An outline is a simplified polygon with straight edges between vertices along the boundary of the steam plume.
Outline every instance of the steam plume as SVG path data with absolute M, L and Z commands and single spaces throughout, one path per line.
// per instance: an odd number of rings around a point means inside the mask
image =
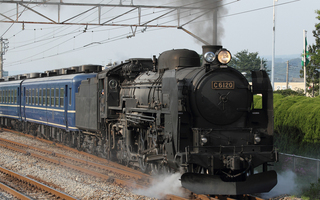
M 197 7 L 206 9 L 199 12 L 199 10 L 190 10 L 181 14 L 181 26 L 188 22 L 191 22 L 187 24 L 185 28 L 189 30 L 194 34 L 206 41 L 208 43 L 216 45 L 217 44 L 221 44 L 221 39 L 224 33 L 224 30 L 221 21 L 219 18 L 219 13 L 227 14 L 227 9 L 223 5 L 222 0 L 181 0 L 175 1 L 171 3 L 173 1 L 168 1 L 164 2 L 164 1 L 155 0 L 151 1 L 149 0 L 148 3 L 152 2 L 159 5 L 163 5 L 164 4 L 174 6 Z M 195 20 L 193 19 L 198 18 Z M 198 40 L 195 41 L 199 42 Z
M 174 173 L 176 174 L 166 174 L 158 175 L 160 176 L 154 178 L 154 180 L 149 188 L 144 189 L 140 189 L 133 191 L 135 194 L 142 195 L 154 198 L 162 199 L 165 195 L 170 194 L 180 196 L 184 195 L 181 187 L 181 183 L 179 180 L 182 174 L 178 173 Z
M 262 197 L 265 198 L 270 198 L 285 194 L 291 194 L 295 192 L 297 188 L 297 184 L 295 182 L 296 177 L 295 173 L 289 170 L 281 173 L 278 173 L 278 182 L 276 186 L 268 193 L 264 193 Z
M 188 4 L 191 6 L 196 7 L 207 8 L 209 9 L 202 12 L 207 13 L 201 17 L 197 20 L 194 21 L 197 23 L 190 23 L 190 28 L 192 32 L 201 38 L 209 43 L 214 44 L 221 44 L 221 38 L 223 35 L 224 31 L 221 23 L 220 22 L 218 17 L 220 12 L 226 12 L 226 10 L 222 5 L 222 1 L 220 0 L 181 0 L 181 5 L 185 5 Z M 195 18 L 195 16 L 194 16 L 187 18 L 191 20 Z

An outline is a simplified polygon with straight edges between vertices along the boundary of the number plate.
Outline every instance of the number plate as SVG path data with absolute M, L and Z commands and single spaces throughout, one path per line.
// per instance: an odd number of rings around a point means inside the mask
M 235 88 L 235 84 L 234 81 L 212 81 L 212 89 L 233 89 Z

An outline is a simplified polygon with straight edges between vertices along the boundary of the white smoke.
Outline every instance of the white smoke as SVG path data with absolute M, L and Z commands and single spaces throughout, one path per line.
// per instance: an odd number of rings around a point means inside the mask
M 149 196 L 147 197 L 162 199 L 166 196 L 164 195 L 170 194 L 178 196 L 183 196 L 184 193 L 182 189 L 180 179 L 181 175 L 180 173 L 177 173 L 173 174 L 168 174 L 158 175 L 158 177 L 154 177 L 154 178 L 149 188 L 143 189 L 138 189 L 133 191 L 133 193 L 140 195 Z
M 285 194 L 291 194 L 296 193 L 297 185 L 295 182 L 296 176 L 296 174 L 290 170 L 284 172 L 278 173 L 278 182 L 277 184 L 270 192 L 262 194 L 262 198 L 270 198 Z

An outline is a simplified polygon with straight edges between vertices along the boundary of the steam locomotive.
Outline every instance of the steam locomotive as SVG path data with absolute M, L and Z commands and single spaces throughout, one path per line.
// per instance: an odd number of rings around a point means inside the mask
M 15 128 L 40 137 L 64 143 L 75 148 L 126 164 L 139 167 L 142 171 L 155 173 L 175 171 L 181 171 L 182 186 L 198 194 L 211 194 L 232 195 L 267 192 L 277 184 L 277 173 L 268 169 L 268 163 L 278 161 L 278 154 L 273 145 L 273 97 L 272 88 L 267 74 L 264 70 L 252 71 L 252 84 L 237 70 L 227 65 L 231 59 L 231 53 L 220 46 L 203 46 L 203 61 L 195 51 L 184 49 L 165 51 L 157 58 L 150 59 L 140 58 L 132 58 L 120 64 L 101 71 L 101 66 L 90 65 L 57 70 L 33 76 L 23 76 L 0 82 L 0 119 L 1 125 Z M 253 108 L 253 95 L 260 95 L 262 99 L 262 108 Z M 262 168 L 260 174 L 255 171 L 256 167 Z

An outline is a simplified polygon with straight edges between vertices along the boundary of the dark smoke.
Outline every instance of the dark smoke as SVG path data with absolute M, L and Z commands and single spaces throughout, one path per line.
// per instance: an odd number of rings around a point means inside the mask
M 210 44 L 221 44 L 221 40 L 224 33 L 224 29 L 219 16 L 220 13 L 227 14 L 227 9 L 223 5 L 223 0 L 180 0 L 176 1 L 168 0 L 167 1 L 151 0 L 146 1 L 140 0 L 139 2 L 148 4 L 148 5 L 152 4 L 159 5 L 175 6 L 196 7 L 205 8 L 209 10 L 190 10 L 181 14 L 181 25 L 182 25 L 190 21 L 207 12 L 206 14 L 182 27 L 204 40 Z M 217 20 L 214 20 L 214 11 L 218 12 L 215 16 L 217 16 Z M 200 41 L 195 39 L 198 43 Z
M 198 7 L 209 8 L 210 12 L 209 12 L 200 18 L 191 23 L 191 24 L 187 26 L 190 27 L 190 31 L 199 37 L 211 44 L 221 44 L 221 37 L 223 36 L 224 30 L 222 25 L 220 22 L 219 18 L 219 13 L 223 12 L 226 13 L 226 8 L 223 7 L 223 5 L 222 0 L 181 0 L 179 5 L 184 5 L 188 4 L 193 7 Z M 190 17 L 188 17 L 188 21 L 193 19 L 196 17 L 194 16 Z M 213 12 L 217 12 L 216 16 Z M 218 17 L 215 21 L 214 19 L 215 17 Z M 215 41 L 215 36 L 217 39 L 217 41 Z M 196 15 L 197 16 L 200 14 Z

